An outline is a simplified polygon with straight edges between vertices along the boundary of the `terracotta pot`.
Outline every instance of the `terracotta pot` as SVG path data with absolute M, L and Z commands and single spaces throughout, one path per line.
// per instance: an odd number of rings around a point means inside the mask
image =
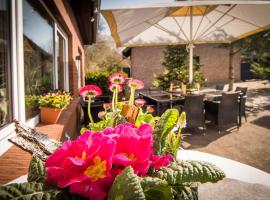
M 181 90 L 183 95 L 184 94 L 185 95 L 187 91 L 187 86 L 186 85 L 182 83 L 181 86 Z
M 139 108 L 134 105 L 124 105 L 122 109 L 122 112 L 121 113 L 129 122 L 134 123 L 135 123 L 136 120 L 140 110 L 139 109 Z
M 59 119 L 61 114 L 63 110 L 64 109 L 48 108 L 43 107 L 41 108 L 40 109 L 40 116 L 41 122 L 46 123 L 50 123 L 52 124 L 57 123 L 58 119 Z

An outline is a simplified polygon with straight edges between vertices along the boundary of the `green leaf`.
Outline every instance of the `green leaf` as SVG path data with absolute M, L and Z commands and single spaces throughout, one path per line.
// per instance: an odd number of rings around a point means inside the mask
M 162 169 L 155 174 L 158 178 L 166 180 L 169 184 L 170 185 L 177 185 L 185 183 L 199 182 L 201 183 L 212 182 L 216 182 L 225 178 L 225 174 L 221 169 L 214 165 L 206 162 L 198 161 L 175 161 L 177 162 L 172 162 L 168 167 L 160 168 Z
M 164 112 L 159 120 L 158 120 L 154 130 L 154 152 L 159 155 L 163 153 L 164 153 L 166 144 L 166 139 L 168 135 L 174 127 L 175 127 L 178 120 L 179 114 L 178 110 L 174 109 L 169 109 Z
M 193 184 L 193 185 L 188 184 L 186 185 L 173 186 L 174 195 L 174 199 L 179 200 L 198 200 L 198 186 L 197 184 Z
M 46 173 L 45 172 L 45 166 L 43 161 L 36 156 L 33 156 L 30 163 L 28 171 L 28 182 L 43 182 L 45 178 Z
M 161 180 L 161 179 L 153 177 L 146 177 L 141 180 L 141 185 L 143 189 L 145 196 L 147 200 L 157 200 L 155 199 L 164 200 L 172 200 L 173 198 L 173 192 L 171 188 L 165 180 Z
M 10 185 L 0 186 L 0 199 L 17 199 L 24 200 L 33 199 L 37 200 L 52 199 L 57 200 L 64 199 L 69 200 L 74 199 L 74 200 L 78 199 L 82 199 L 81 197 L 73 195 L 70 194 L 65 191 L 50 187 L 42 183 L 37 183 L 34 182 L 30 183 L 25 183 L 19 184 L 15 183 Z
M 116 177 L 108 195 L 108 200 L 134 200 L 132 199 L 141 200 L 145 200 L 145 196 L 142 187 L 140 183 L 140 180 L 138 176 L 134 174 L 132 167 L 128 167 L 120 174 Z

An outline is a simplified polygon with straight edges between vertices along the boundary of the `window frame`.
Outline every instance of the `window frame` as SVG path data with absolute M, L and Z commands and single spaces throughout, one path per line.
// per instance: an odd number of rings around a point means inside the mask
M 64 89 L 65 91 L 69 91 L 69 74 L 68 57 L 68 38 L 67 36 L 61 27 L 54 21 L 54 70 L 53 68 L 54 74 L 54 89 L 59 89 L 58 82 L 58 63 L 56 58 L 57 52 L 56 45 L 58 41 L 57 40 L 57 34 L 60 34 L 64 40 Z

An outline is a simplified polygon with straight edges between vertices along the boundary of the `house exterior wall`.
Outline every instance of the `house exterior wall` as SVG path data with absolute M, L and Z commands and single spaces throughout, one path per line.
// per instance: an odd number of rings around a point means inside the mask
M 145 84 L 145 88 L 151 87 L 154 78 L 154 74 L 162 74 L 164 68 L 161 63 L 163 59 L 164 53 L 166 46 L 152 46 L 148 47 L 136 47 L 132 48 L 131 53 L 131 72 L 132 77 L 144 80 Z M 196 45 L 194 51 L 194 55 L 199 56 L 201 66 L 202 64 L 201 70 L 204 74 L 208 84 L 221 82 L 228 83 L 229 63 L 229 50 L 224 48 L 217 48 L 217 45 L 209 44 L 204 44 L 200 45 Z M 240 80 L 240 53 L 234 55 L 233 63 L 234 67 L 234 72 L 235 80 L 238 81 Z
M 68 36 L 68 55 L 69 77 L 69 90 L 72 92 L 74 100 L 69 106 L 68 111 L 64 112 L 59 121 L 58 124 L 61 124 L 61 126 L 57 126 L 63 129 L 60 134 L 58 139 L 63 140 L 65 134 L 72 138 L 74 138 L 79 129 L 80 125 L 80 111 L 78 98 L 79 92 L 79 88 L 78 83 L 79 73 L 77 67 L 78 59 L 80 59 L 81 75 L 79 76 L 84 77 L 84 50 L 82 40 L 74 14 L 70 4 L 65 0 L 53 0 L 61 16 L 58 15 L 58 21 L 62 23 L 60 24 Z M 84 80 L 85 79 L 81 78 L 82 84 L 80 85 L 84 85 Z
M 13 119 L 17 119 L 22 123 L 35 128 L 39 132 L 47 134 L 51 138 L 62 141 L 68 138 L 74 139 L 79 135 L 80 119 L 79 93 L 77 64 L 80 63 L 81 81 L 81 86 L 84 85 L 84 51 L 83 44 L 85 44 L 85 38 L 81 39 L 81 32 L 79 31 L 76 19 L 69 1 L 65 0 L 42 0 L 40 2 L 47 14 L 50 14 L 50 18 L 53 18 L 53 26 L 63 32 L 63 35 L 68 38 L 67 54 L 69 79 L 69 89 L 73 95 L 73 99 L 70 104 L 62 113 L 60 118 L 56 124 L 49 124 L 39 123 L 38 116 L 26 121 L 22 116 L 26 113 L 12 110 Z M 6 183 L 27 173 L 31 157 L 30 153 L 23 151 L 23 150 L 7 141 L 8 137 L 15 135 L 15 128 L 14 123 L 10 122 L 8 125 L 1 129 L 0 126 L 0 134 L 5 133 L 5 137 L 0 138 L 0 185 Z M 23 49 L 27 47 L 26 42 L 24 44 L 22 39 L 23 33 L 22 29 L 23 25 L 23 1 L 11 1 L 12 9 L 12 20 L 9 25 L 14 29 L 14 34 L 12 34 L 12 42 L 15 41 L 8 51 L 14 59 L 10 68 L 14 77 L 20 75 L 20 81 L 16 82 L 16 78 L 13 78 L 12 83 L 12 89 L 20 85 L 18 84 L 24 85 L 23 73 L 20 73 L 25 66 L 23 63 L 24 54 Z M 15 89 L 12 101 L 16 102 L 18 100 L 24 99 L 25 95 L 22 88 L 22 90 Z M 25 111 L 26 109 L 24 103 L 20 103 L 23 105 L 16 105 L 20 110 Z M 56 42 L 55 35 L 54 36 L 54 46 Z M 94 8 L 88 8 L 93 12 Z M 91 34 L 95 31 L 93 27 Z M 54 51 L 54 58 L 56 58 L 56 54 Z M 56 62 L 53 63 L 56 67 Z M 83 4 L 85 2 L 79 1 Z
M 78 87 L 78 72 L 76 64 L 76 58 L 81 55 L 84 55 L 84 50 L 78 27 L 75 16 L 69 3 L 68 4 L 66 0 L 54 0 L 55 4 L 57 8 L 60 13 L 62 19 L 58 20 L 63 23 L 60 25 L 62 25 L 68 35 L 68 53 L 69 75 L 69 86 L 70 90 L 74 95 L 78 96 L 79 92 Z M 83 78 L 84 76 L 84 56 L 80 56 L 81 62 L 81 72 Z

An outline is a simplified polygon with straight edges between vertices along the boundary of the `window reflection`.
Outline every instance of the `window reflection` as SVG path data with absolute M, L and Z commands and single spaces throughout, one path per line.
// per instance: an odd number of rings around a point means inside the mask
M 7 124 L 11 121 L 11 109 L 10 92 L 9 88 L 10 84 L 9 72 L 10 68 L 9 61 L 9 9 L 8 0 L 1 0 L 0 3 L 0 128 Z
M 58 68 L 58 89 L 62 90 L 66 89 L 64 87 L 64 81 L 65 69 L 64 71 L 65 63 L 65 40 L 62 35 L 58 32 L 57 35 L 56 42 L 57 40 L 56 47 L 56 53 Z
M 23 25 L 24 35 L 23 39 L 24 45 L 24 61 L 25 83 L 25 96 L 26 116 L 26 120 L 38 114 L 37 100 L 36 97 L 41 94 L 49 91 L 53 89 L 53 24 L 51 19 L 39 1 L 33 0 L 23 0 Z

